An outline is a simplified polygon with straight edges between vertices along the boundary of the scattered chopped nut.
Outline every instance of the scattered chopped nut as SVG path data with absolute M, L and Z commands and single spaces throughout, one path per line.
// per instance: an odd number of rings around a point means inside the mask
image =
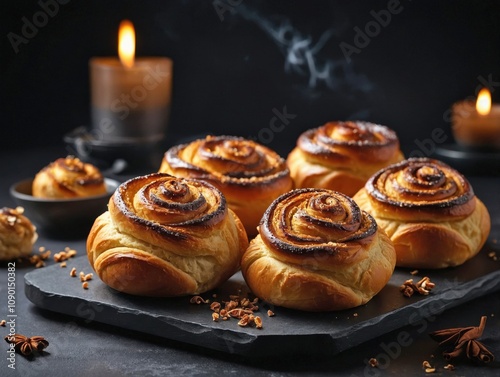
M 223 319 L 227 319 L 229 318 L 228 313 L 226 309 L 221 309 L 219 313 L 222 318 L 223 316 Z
M 238 324 L 239 326 L 244 327 L 248 325 L 250 320 L 250 318 L 248 314 L 246 314 L 239 320 Z
M 54 257 L 54 261 L 57 262 L 61 262 L 73 257 L 77 254 L 76 250 L 66 247 L 64 251 L 61 251 L 55 254 Z
M 453 364 L 448 364 L 443 367 L 445 370 L 455 370 L 455 368 Z
M 431 368 L 431 367 L 430 363 L 426 360 L 424 360 L 422 364 L 422 368 Z
M 70 272 L 70 276 L 72 277 L 76 277 L 77 276 L 76 272 L 76 268 L 74 267 L 73 267 Z
M 47 249 L 43 246 L 40 246 L 38 249 L 39 252 L 41 253 L 45 251 Z
M 84 289 L 88 289 L 89 287 L 89 285 L 87 281 L 84 281 L 82 284 L 82 288 Z
M 190 299 L 190 303 L 196 304 L 200 305 L 199 304 L 207 303 L 201 296 L 197 295 L 198 296 L 194 296 Z
M 245 309 L 241 308 L 236 308 L 228 311 L 228 315 L 234 318 L 242 318 L 245 316 L 251 315 L 253 312 L 250 310 Z
M 424 361 L 422 364 L 422 368 L 424 368 L 426 374 L 427 373 L 434 373 L 436 370 L 436 368 L 431 366 L 429 362 L 428 361 Z
M 67 257 L 70 258 L 71 258 L 77 255 L 77 251 L 73 249 L 69 249 L 71 250 L 67 250 Z
M 228 302 L 226 302 L 225 307 L 226 310 L 229 311 L 238 307 L 238 301 L 232 300 Z
M 262 329 L 263 325 L 262 320 L 259 316 L 255 316 L 254 318 L 254 322 L 257 329 Z
M 28 259 L 31 264 L 35 265 L 36 268 L 44 267 L 46 265 L 45 264 L 44 260 L 48 259 L 50 256 L 51 252 L 52 251 L 48 250 L 46 251 L 45 251 L 40 254 L 35 255 L 31 255 Z
M 85 282 L 93 279 L 93 273 L 91 273 L 85 274 L 82 270 L 79 274 L 80 280 L 81 282 Z M 76 268 L 75 270 L 75 274 L 74 276 L 76 276 Z M 74 275 L 70 275 L 72 276 Z
M 243 327 L 255 325 L 255 327 L 261 329 L 262 327 L 262 319 L 258 316 L 254 316 L 255 311 L 259 310 L 259 307 L 256 305 L 260 299 L 256 298 L 251 299 L 246 297 L 241 297 L 241 290 L 238 290 L 238 295 L 230 295 L 228 301 L 214 301 L 210 303 L 210 300 L 204 298 L 198 295 L 190 298 L 190 303 L 197 304 L 210 304 L 210 310 L 212 310 L 212 319 L 215 323 L 221 320 L 226 321 L 232 318 L 239 318 L 238 325 Z M 274 316 L 274 313 L 270 310 L 268 310 L 268 316 Z M 212 294 L 213 299 L 217 297 L 217 294 Z
M 378 360 L 375 358 L 370 358 L 368 362 L 368 363 L 372 368 L 373 366 L 373 368 L 378 366 Z
M 221 307 L 221 304 L 219 302 L 215 301 L 211 303 L 210 308 L 212 311 L 219 312 Z
M 429 277 L 424 277 L 419 281 L 415 284 L 412 279 L 406 280 L 400 287 L 400 291 L 404 293 L 402 294 L 407 297 L 411 297 L 415 292 L 417 292 L 422 295 L 428 295 L 435 286 L 435 284 L 431 282 Z
M 0 326 L 5 327 L 6 325 L 6 320 L 4 319 L 0 321 Z
M 271 310 L 270 309 L 267 311 L 267 315 L 270 317 L 276 316 L 275 315 L 275 313 Z
M 414 270 L 409 273 L 414 276 L 418 274 L 419 271 L 418 270 Z
M 497 261 L 498 259 L 498 258 L 495 251 L 491 251 L 493 252 L 488 253 L 488 258 L 489 256 L 492 260 Z
M 66 262 L 62 262 L 60 265 L 61 268 L 67 267 L 67 266 Z

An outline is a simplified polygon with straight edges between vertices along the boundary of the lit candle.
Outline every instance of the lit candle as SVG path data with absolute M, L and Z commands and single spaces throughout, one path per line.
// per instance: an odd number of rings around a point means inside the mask
M 135 141 L 153 142 L 163 139 L 166 131 L 171 101 L 172 73 L 172 60 L 165 57 L 147 57 L 135 58 L 135 32 L 131 22 L 125 20 L 120 24 L 118 50 L 120 59 L 113 57 L 95 57 L 90 60 L 91 110 L 92 120 L 92 128 L 94 137 L 105 142 L 124 142 Z
M 470 147 L 493 147 L 500 148 L 500 105 L 492 104 L 490 92 L 484 87 L 479 93 L 476 102 L 470 101 L 464 101 L 454 104 L 452 110 L 452 121 L 453 125 L 452 129 L 455 139 L 459 144 Z

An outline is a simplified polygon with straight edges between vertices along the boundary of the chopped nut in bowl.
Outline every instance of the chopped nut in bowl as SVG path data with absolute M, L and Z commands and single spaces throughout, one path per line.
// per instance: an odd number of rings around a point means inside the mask
M 109 199 L 119 185 L 119 182 L 108 178 L 104 178 L 106 189 L 106 193 L 94 196 L 61 199 L 47 198 L 40 198 L 32 195 L 32 189 L 33 179 L 27 179 L 14 184 L 10 187 L 10 193 L 18 205 L 24 207 L 26 215 L 37 225 L 37 229 L 39 229 L 43 232 L 63 237 L 84 235 L 88 233 L 95 219 L 106 210 Z

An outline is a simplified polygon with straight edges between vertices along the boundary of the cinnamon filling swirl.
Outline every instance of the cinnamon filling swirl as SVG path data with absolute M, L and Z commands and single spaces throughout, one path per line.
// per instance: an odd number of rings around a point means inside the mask
M 322 189 L 298 189 L 283 195 L 272 203 L 264 215 L 259 229 L 264 242 L 275 249 L 285 252 L 300 255 L 314 253 L 320 253 L 335 254 L 346 248 L 349 242 L 368 243 L 377 230 L 377 225 L 374 219 L 368 214 L 360 210 L 356 203 L 346 195 L 333 191 Z
M 449 166 L 439 161 L 427 158 L 413 158 L 390 166 L 378 172 L 369 179 L 366 185 L 366 189 L 370 196 L 379 202 L 393 207 L 408 208 L 422 211 L 447 210 L 451 214 L 460 212 L 460 215 L 469 215 L 474 209 L 474 193 L 470 184 L 464 176 Z
M 213 226 L 223 220 L 227 210 L 225 199 L 221 192 L 207 182 L 183 179 L 160 173 L 156 173 L 145 176 L 134 178 L 120 185 L 113 197 L 114 204 L 119 212 L 132 222 L 147 227 L 153 227 L 163 235 L 180 237 L 179 227 L 201 226 L 206 227 Z
M 395 132 L 387 127 L 373 123 L 357 121 L 357 122 L 350 121 L 342 122 L 330 122 L 318 128 L 312 129 L 302 134 L 298 140 L 298 146 L 304 151 L 313 155 L 326 155 L 340 159 L 347 159 L 343 152 L 343 148 L 356 149 L 360 151 L 365 151 L 373 161 L 384 161 L 390 159 L 399 149 L 399 141 Z

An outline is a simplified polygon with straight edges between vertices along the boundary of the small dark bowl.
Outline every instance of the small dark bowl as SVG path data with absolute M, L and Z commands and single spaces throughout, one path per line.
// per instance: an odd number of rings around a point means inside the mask
M 76 237 L 87 235 L 95 219 L 101 214 L 107 210 L 107 205 L 110 198 L 120 183 L 117 181 L 105 178 L 107 193 L 102 195 L 89 197 L 68 199 L 49 199 L 39 198 L 32 196 L 32 185 L 33 179 L 26 179 L 11 186 L 10 193 L 18 205 L 25 209 L 25 215 L 40 229 L 44 232 L 59 238 Z

